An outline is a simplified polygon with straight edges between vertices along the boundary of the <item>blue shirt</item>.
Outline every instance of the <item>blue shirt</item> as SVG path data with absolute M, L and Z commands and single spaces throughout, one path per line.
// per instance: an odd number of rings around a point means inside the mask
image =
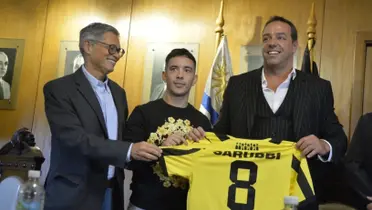
M 98 100 L 104 117 L 105 124 L 107 129 L 108 135 L 109 140 L 117 140 L 118 128 L 118 116 L 116 107 L 110 89 L 108 85 L 108 77 L 105 78 L 104 82 L 100 81 L 89 73 L 83 64 L 82 69 L 86 77 L 91 85 Z M 114 166 L 110 165 L 108 171 L 108 180 L 114 176 L 115 168 Z

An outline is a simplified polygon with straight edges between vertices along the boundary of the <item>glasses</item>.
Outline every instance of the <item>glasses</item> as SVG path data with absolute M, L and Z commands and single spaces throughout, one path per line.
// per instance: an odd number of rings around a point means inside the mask
M 119 48 L 114 44 L 107 44 L 107 43 L 96 40 L 88 40 L 92 42 L 96 42 L 101 44 L 105 46 L 105 48 L 107 48 L 110 55 L 115 55 L 113 54 L 118 53 L 121 58 L 125 53 L 125 50 L 123 48 Z

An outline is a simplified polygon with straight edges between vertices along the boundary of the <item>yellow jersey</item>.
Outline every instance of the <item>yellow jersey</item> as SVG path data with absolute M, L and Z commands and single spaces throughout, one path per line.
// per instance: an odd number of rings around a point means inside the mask
M 294 142 L 283 141 L 279 144 L 271 142 L 270 139 L 260 140 L 252 140 L 236 138 L 224 135 L 218 135 L 208 132 L 205 139 L 195 142 L 190 142 L 186 145 L 167 147 L 162 147 L 163 153 L 159 163 L 166 176 L 180 176 L 189 180 L 190 187 L 188 192 L 187 205 L 187 210 L 280 210 L 284 208 L 284 196 L 297 196 L 300 202 L 310 199 L 314 199 L 314 194 L 312 182 L 306 159 L 301 157 L 301 153 L 296 148 Z

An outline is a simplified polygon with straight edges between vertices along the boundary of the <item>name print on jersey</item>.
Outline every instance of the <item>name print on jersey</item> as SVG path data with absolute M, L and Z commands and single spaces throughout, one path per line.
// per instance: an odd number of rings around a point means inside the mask
M 279 160 L 281 156 L 281 153 L 260 153 L 241 151 L 233 151 L 229 150 L 231 151 L 216 151 L 212 152 L 216 155 L 223 156 L 228 156 L 234 158 L 251 158 L 272 159 L 277 159 Z
M 280 159 L 281 153 L 265 153 L 255 152 L 239 151 L 242 150 L 255 151 L 259 151 L 259 147 L 257 143 L 245 143 L 237 142 L 235 146 L 235 151 L 228 150 L 224 151 L 216 151 L 212 152 L 216 155 L 223 156 L 228 156 L 234 158 L 253 158 L 272 159 Z

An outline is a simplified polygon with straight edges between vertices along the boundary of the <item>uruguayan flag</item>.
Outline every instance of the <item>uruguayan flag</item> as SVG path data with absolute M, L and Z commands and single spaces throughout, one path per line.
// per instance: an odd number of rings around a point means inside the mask
M 201 112 L 208 117 L 213 125 L 217 122 L 222 104 L 224 91 L 225 91 L 229 79 L 232 75 L 232 67 L 230 55 L 228 47 L 228 44 L 226 36 L 224 36 L 220 43 L 215 57 L 212 66 L 205 88 L 200 109 Z

